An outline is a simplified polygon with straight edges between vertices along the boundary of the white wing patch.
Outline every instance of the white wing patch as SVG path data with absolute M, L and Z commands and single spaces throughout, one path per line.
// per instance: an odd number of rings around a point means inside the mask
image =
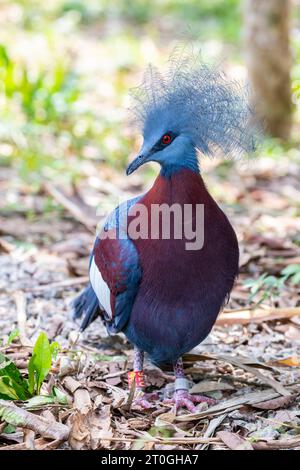
M 112 312 L 110 300 L 110 290 L 107 284 L 104 280 L 97 266 L 93 257 L 90 267 L 89 275 L 91 284 L 96 295 L 101 305 L 105 310 L 108 315 L 112 318 Z

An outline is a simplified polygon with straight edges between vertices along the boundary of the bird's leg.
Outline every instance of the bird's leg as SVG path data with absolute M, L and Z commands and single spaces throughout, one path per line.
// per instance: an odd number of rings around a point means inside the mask
M 144 358 L 144 352 L 139 349 L 135 347 L 134 350 L 134 370 L 128 373 L 128 382 L 129 390 L 131 387 L 134 380 L 135 382 L 135 395 L 134 404 L 147 409 L 152 407 L 150 401 L 157 399 L 158 397 L 157 393 L 145 393 L 145 387 L 143 366 Z
M 205 402 L 210 405 L 215 403 L 215 400 L 209 398 L 201 395 L 194 395 L 189 393 L 189 387 L 187 379 L 185 377 L 182 359 L 180 358 L 174 366 L 175 380 L 175 389 L 174 393 L 173 398 L 165 400 L 165 403 L 173 404 L 175 409 L 175 413 L 181 408 L 185 407 L 191 412 L 193 413 L 197 411 L 195 404 Z

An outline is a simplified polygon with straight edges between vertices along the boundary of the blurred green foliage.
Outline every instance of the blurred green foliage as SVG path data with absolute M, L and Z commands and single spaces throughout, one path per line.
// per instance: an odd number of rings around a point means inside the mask
M 72 106 L 76 101 L 80 92 L 76 82 L 76 78 L 70 71 L 67 66 L 57 61 L 50 69 L 31 70 L 23 61 L 16 61 L 11 58 L 7 49 L 4 45 L 0 45 L 0 72 L 2 103 L 1 112 L 2 116 L 1 135 L 2 141 L 7 143 L 6 149 L 7 157 L 18 160 L 22 175 L 37 171 L 45 165 L 55 166 L 52 154 L 47 152 L 47 145 L 43 146 L 43 141 L 62 133 L 72 127 Z
M 30 29 L 40 28 L 68 14 L 76 24 L 88 25 L 97 22 L 113 21 L 130 22 L 137 25 L 155 25 L 156 22 L 170 20 L 174 23 L 180 23 L 184 32 L 191 31 L 196 27 L 195 32 L 198 38 L 219 38 L 231 41 L 238 41 L 240 26 L 240 0 L 151 0 L 129 0 L 125 1 L 121 0 L 68 0 L 54 0 L 47 5 L 42 0 L 18 0 L 14 2 L 22 7 L 22 13 L 19 19 L 23 27 Z
M 251 278 L 244 281 L 244 286 L 248 288 L 250 292 L 248 300 L 249 303 L 255 301 L 255 304 L 258 305 L 264 301 L 268 299 L 272 300 L 274 302 L 281 294 L 282 289 L 289 283 L 294 286 L 299 285 L 300 281 L 300 266 L 296 264 L 291 264 L 284 268 L 281 272 L 279 277 L 274 276 L 267 273 L 264 273 L 256 279 Z
M 73 72 L 71 64 L 60 60 L 55 60 L 52 67 L 39 66 L 35 69 L 21 60 L 13 60 L 5 46 L 0 43 L 0 72 L 1 114 L 0 135 L 2 143 L 2 165 L 12 163 L 18 166 L 21 176 L 30 181 L 38 183 L 41 175 L 48 177 L 54 176 L 58 173 L 69 180 L 80 176 L 81 169 L 80 160 L 85 157 L 84 152 L 88 146 L 92 146 L 96 149 L 101 147 L 105 149 L 105 142 L 110 133 L 113 133 L 113 126 L 107 121 L 103 120 L 100 127 L 95 121 L 95 117 L 87 108 L 83 109 L 77 106 L 78 102 L 84 94 L 79 75 Z M 115 156 L 116 160 L 120 165 L 124 164 L 124 157 L 116 152 Z M 125 145 L 122 149 L 122 154 L 127 157 L 128 149 Z
M 59 62 L 55 63 L 53 68 L 46 70 L 40 70 L 37 74 L 32 73 L 24 64 L 13 61 L 9 56 L 5 47 L 0 44 L 0 76 L 2 87 L 2 91 L 8 104 L 10 100 L 14 100 L 20 107 L 20 111 L 24 113 L 25 117 L 29 122 L 33 121 L 37 124 L 49 124 L 53 122 L 60 122 L 63 126 L 63 121 L 72 110 L 72 106 L 79 96 L 80 92 L 76 78 L 64 64 Z
M 61 181 L 73 181 L 85 175 L 89 161 L 98 164 L 105 162 L 119 169 L 123 168 L 131 152 L 135 151 L 137 146 L 132 133 L 128 128 L 125 112 L 127 104 L 124 100 L 129 88 L 140 82 L 137 76 L 149 61 L 162 63 L 176 42 L 182 39 L 195 39 L 205 52 L 208 44 L 214 56 L 227 47 L 226 53 L 237 59 L 241 53 L 240 33 L 241 27 L 241 2 L 237 0 L 129 0 L 54 0 L 47 2 L 40 0 L 2 0 L 0 9 L 0 165 L 11 165 L 17 168 L 22 178 L 31 182 L 33 188 L 38 186 L 42 178 L 57 178 Z M 300 42 L 297 38 L 292 39 L 297 61 L 293 71 L 293 87 L 295 99 L 299 101 L 300 65 Z M 267 155 L 276 157 L 279 143 L 267 145 Z

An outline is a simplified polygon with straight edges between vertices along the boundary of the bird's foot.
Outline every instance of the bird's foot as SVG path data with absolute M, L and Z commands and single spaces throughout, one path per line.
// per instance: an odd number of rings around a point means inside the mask
M 174 404 L 175 415 L 179 409 L 184 408 L 188 409 L 192 413 L 197 412 L 196 404 L 201 403 L 206 403 L 211 406 L 217 402 L 215 400 L 201 395 L 195 395 L 191 394 L 186 390 L 176 390 L 172 398 L 170 399 L 165 399 L 163 403 L 170 404 Z
M 146 393 L 141 390 L 139 391 L 138 391 L 133 401 L 133 405 L 143 409 L 146 409 L 153 408 L 154 404 L 152 403 L 159 398 L 158 393 L 154 392 L 150 393 Z
M 130 390 L 134 381 L 135 383 L 135 388 L 134 397 L 132 403 L 134 407 L 145 409 L 153 408 L 153 403 L 151 403 L 159 398 L 157 392 L 148 393 L 144 392 L 145 384 L 144 378 L 144 374 L 143 370 L 139 370 L 135 371 L 128 372 L 128 383 Z M 141 367 L 140 361 L 142 361 L 141 352 L 137 350 L 136 353 L 137 358 L 136 358 L 139 362 L 138 366 Z

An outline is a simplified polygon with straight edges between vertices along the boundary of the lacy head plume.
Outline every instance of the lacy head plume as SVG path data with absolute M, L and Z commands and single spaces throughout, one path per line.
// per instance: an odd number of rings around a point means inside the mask
M 204 154 L 211 156 L 221 153 L 226 156 L 233 156 L 254 151 L 256 146 L 256 132 L 253 115 L 248 103 L 248 92 L 236 82 L 230 80 L 216 67 L 205 64 L 196 56 L 192 53 L 183 52 L 171 56 L 169 63 L 169 69 L 166 73 L 162 73 L 150 65 L 145 73 L 143 82 L 140 87 L 133 90 L 134 104 L 132 108 L 135 123 L 141 128 L 145 139 L 159 128 L 158 134 L 170 130 L 177 135 L 187 135 L 193 143 L 194 147 Z

